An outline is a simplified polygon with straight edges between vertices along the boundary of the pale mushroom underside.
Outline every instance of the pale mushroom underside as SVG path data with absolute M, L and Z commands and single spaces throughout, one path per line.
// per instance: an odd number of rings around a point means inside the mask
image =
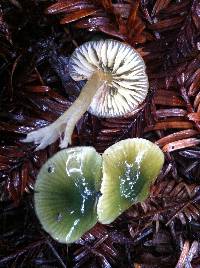
M 148 79 L 145 70 L 145 64 L 138 52 L 128 45 L 118 41 L 112 40 L 103 40 L 101 41 L 93 41 L 85 43 L 74 51 L 69 62 L 69 70 L 70 74 L 74 80 L 81 80 L 86 79 L 88 80 L 82 89 L 79 96 L 69 109 L 62 114 L 57 120 L 48 126 L 29 133 L 23 142 L 33 142 L 38 145 L 36 150 L 43 149 L 60 138 L 60 148 L 66 148 L 71 141 L 71 137 L 76 124 L 85 112 L 88 110 L 93 114 L 99 117 L 117 117 L 125 115 L 131 112 L 136 112 L 138 107 L 144 100 L 148 91 Z
M 118 117 L 133 111 L 143 102 L 147 94 L 149 85 L 144 61 L 137 51 L 128 45 L 118 41 L 107 39 L 109 40 L 95 41 L 91 41 L 84 44 L 75 50 L 70 60 L 69 65 L 70 74 L 74 80 L 88 80 L 94 72 L 101 72 L 110 74 L 112 78 L 111 81 L 106 81 L 97 91 L 90 105 L 89 110 L 91 113 L 99 117 Z

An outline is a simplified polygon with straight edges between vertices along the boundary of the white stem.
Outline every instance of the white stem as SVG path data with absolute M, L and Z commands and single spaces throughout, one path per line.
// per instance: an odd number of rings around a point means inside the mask
M 76 124 L 87 110 L 91 103 L 93 98 L 97 91 L 99 87 L 101 87 L 105 81 L 103 81 L 100 73 L 96 71 L 87 82 L 84 87 L 83 87 L 79 96 L 76 100 L 66 112 L 58 119 L 60 124 L 61 124 L 67 120 L 67 125 L 65 131 L 64 138 L 61 143 L 60 146 L 62 148 L 66 148 L 68 143 L 71 143 L 71 137 Z
M 87 110 L 91 103 L 94 96 L 99 88 L 102 86 L 106 79 L 105 75 L 98 71 L 96 71 L 86 83 L 84 87 L 83 87 L 79 96 L 69 109 L 62 114 L 55 122 L 48 126 L 32 132 L 27 135 L 26 139 L 22 140 L 24 142 L 34 142 L 35 144 L 39 144 L 36 149 L 37 150 L 43 149 L 50 144 L 54 142 L 64 133 L 64 137 L 61 142 L 60 145 L 61 148 L 66 148 L 71 141 L 71 137 L 76 124 L 78 121 Z

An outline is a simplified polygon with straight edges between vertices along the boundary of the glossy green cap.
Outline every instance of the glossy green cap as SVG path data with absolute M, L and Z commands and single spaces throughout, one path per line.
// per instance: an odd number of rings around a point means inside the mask
M 36 180 L 34 197 L 36 213 L 45 231 L 49 233 L 53 238 L 62 243 L 71 243 L 79 239 L 82 235 L 96 224 L 97 220 L 97 208 L 96 210 L 102 175 L 102 157 L 91 147 L 76 147 L 60 151 L 56 154 L 45 163 L 41 169 Z
M 158 175 L 164 163 L 164 155 L 158 146 L 149 141 L 144 139 L 135 138 L 133 139 L 128 139 L 120 141 L 107 149 L 103 154 L 103 177 L 101 187 L 102 196 L 98 200 L 97 211 L 100 223 L 108 224 L 115 220 L 118 216 L 132 205 L 132 204 L 143 201 L 148 197 L 150 184 L 154 182 Z

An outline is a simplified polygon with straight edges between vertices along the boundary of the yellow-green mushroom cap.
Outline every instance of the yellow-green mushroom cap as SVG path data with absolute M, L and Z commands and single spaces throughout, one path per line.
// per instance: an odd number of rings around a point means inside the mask
M 101 186 L 101 190 L 102 195 L 99 199 L 97 210 L 99 221 L 104 224 L 108 224 L 115 220 L 118 216 L 132 205 L 132 204 L 143 201 L 148 197 L 150 184 L 154 182 L 158 175 L 164 163 L 164 155 L 158 146 L 147 140 L 136 138 L 134 139 L 129 139 L 120 141 L 107 149 L 103 154 L 103 177 Z
M 44 164 L 39 173 L 36 181 L 34 198 L 36 213 L 45 231 L 49 233 L 53 238 L 62 243 L 71 243 L 79 239 L 82 235 L 96 224 L 97 220 L 97 210 L 96 208 L 102 175 L 102 157 L 91 147 L 75 147 L 58 152 Z

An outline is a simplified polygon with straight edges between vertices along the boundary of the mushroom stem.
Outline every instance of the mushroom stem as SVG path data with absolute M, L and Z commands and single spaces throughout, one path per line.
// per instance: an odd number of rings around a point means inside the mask
M 66 111 L 54 122 L 48 126 L 32 132 L 28 134 L 26 138 L 21 141 L 26 142 L 34 142 L 35 144 L 39 144 L 36 149 L 37 150 L 43 149 L 50 144 L 54 142 L 64 133 L 64 137 L 61 139 L 60 148 L 66 148 L 71 142 L 71 137 L 76 124 L 78 121 L 87 110 L 91 103 L 93 98 L 97 91 L 105 82 L 110 80 L 110 74 L 107 74 L 100 71 L 94 72 L 82 89 L 80 95 L 67 111 Z
M 58 125 L 60 124 L 62 125 L 67 123 L 66 129 L 65 127 L 64 137 L 60 144 L 60 147 L 63 148 L 67 147 L 68 143 L 71 143 L 71 137 L 76 124 L 87 110 L 91 103 L 93 98 L 97 91 L 103 84 L 106 81 L 102 79 L 103 77 L 102 73 L 96 71 L 86 83 L 84 87 L 83 87 L 79 96 L 76 100 L 66 112 L 59 118 L 55 121 L 58 121 Z

